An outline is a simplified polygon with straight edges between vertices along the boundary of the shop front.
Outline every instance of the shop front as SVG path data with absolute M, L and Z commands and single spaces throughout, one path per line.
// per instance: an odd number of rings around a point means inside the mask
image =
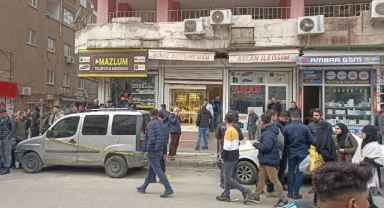
M 14 114 L 15 106 L 15 98 L 17 98 L 18 94 L 18 88 L 16 83 L 0 81 L 0 110 L 7 110 L 7 111 L 9 115 L 13 115 Z
M 231 106 L 240 112 L 239 118 L 243 132 L 247 130 L 248 117 L 248 113 L 251 108 L 259 115 L 263 114 L 266 110 L 271 98 L 274 97 L 281 103 L 283 110 L 288 110 L 291 101 L 295 100 L 295 93 L 292 93 L 296 88 L 294 84 L 295 82 L 294 78 L 296 74 L 296 58 L 298 54 L 298 49 L 294 49 L 290 50 L 274 50 L 262 51 L 240 52 L 229 52 L 229 63 L 233 66 L 229 69 L 227 90 L 228 96 L 228 107 L 227 112 Z
M 121 96 L 131 97 L 139 110 L 148 110 L 156 107 L 156 96 L 158 88 L 158 70 L 148 70 L 147 63 L 148 62 L 147 55 L 148 57 L 147 50 L 125 49 L 107 49 L 103 50 L 78 50 L 79 58 L 79 66 L 78 77 L 94 77 L 99 78 L 98 91 L 98 97 L 101 103 L 105 103 L 110 95 L 117 106 L 117 108 Z
M 302 110 L 304 123 L 309 124 L 312 120 L 312 114 L 315 109 L 322 109 L 325 120 L 334 126 L 338 123 L 343 123 L 347 125 L 351 132 L 360 134 L 360 130 L 366 125 L 373 124 L 373 117 L 378 108 L 377 83 L 377 77 L 376 72 L 380 62 L 380 58 L 375 56 L 303 56 L 297 58 L 297 64 L 300 65 L 299 84 L 299 100 L 298 105 Z

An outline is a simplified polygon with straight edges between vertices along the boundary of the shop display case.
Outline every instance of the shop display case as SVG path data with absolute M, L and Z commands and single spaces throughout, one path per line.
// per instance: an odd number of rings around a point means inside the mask
M 372 112 L 371 87 L 367 86 L 326 86 L 325 89 L 325 113 L 324 111 L 326 121 L 334 125 L 337 123 L 343 123 L 347 125 L 366 125 L 371 124 L 372 118 Z
M 156 92 L 155 87 L 155 79 L 153 76 L 149 76 L 146 78 L 132 79 L 131 86 L 131 91 L 130 95 L 139 109 L 152 108 L 156 107 L 155 106 L 155 96 Z
M 186 124 L 195 124 L 196 122 L 198 112 L 199 112 L 202 101 L 205 98 L 206 94 L 205 90 L 170 90 L 170 101 L 171 105 L 170 106 L 171 110 L 172 110 L 177 107 L 181 108 L 180 109 L 180 115 L 181 123 Z

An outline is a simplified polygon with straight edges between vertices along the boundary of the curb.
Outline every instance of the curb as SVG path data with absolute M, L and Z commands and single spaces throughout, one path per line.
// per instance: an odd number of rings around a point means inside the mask
M 216 161 L 217 160 L 190 160 L 192 159 L 185 160 L 181 159 L 177 159 L 173 161 L 169 160 L 167 161 L 166 166 L 171 167 L 200 167 L 213 168 L 217 168 Z

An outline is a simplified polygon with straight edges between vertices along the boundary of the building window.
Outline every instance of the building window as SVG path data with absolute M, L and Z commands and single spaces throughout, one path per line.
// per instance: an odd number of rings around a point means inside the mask
M 71 56 L 71 46 L 66 44 L 64 44 L 64 56 L 67 57 Z
M 97 83 L 90 81 L 88 81 L 87 86 L 87 91 L 90 93 L 97 93 L 98 87 Z
M 63 86 L 69 87 L 69 76 L 70 78 L 69 74 L 63 74 Z
M 47 71 L 46 76 L 46 84 L 54 84 L 55 72 L 51 71 Z
M 28 28 L 27 35 L 27 43 L 34 45 L 36 45 L 36 31 L 29 29 Z
M 28 5 L 32 6 L 33 7 L 37 8 L 37 0 L 28 0 Z
M 61 19 L 60 18 L 60 6 L 57 2 L 51 1 L 46 1 L 46 12 L 47 16 L 48 16 L 57 20 Z
M 48 46 L 47 50 L 51 52 L 55 52 L 55 40 L 51 38 L 48 38 Z
M 87 8 L 87 0 L 80 0 L 80 4 L 84 7 Z
M 63 9 L 63 14 L 62 19 L 63 17 L 62 21 L 70 25 L 72 25 L 74 21 L 74 16 L 71 12 L 64 8 Z
M 76 79 L 78 80 L 77 85 L 77 89 L 79 90 L 83 90 L 84 88 L 84 80 L 80 78 Z

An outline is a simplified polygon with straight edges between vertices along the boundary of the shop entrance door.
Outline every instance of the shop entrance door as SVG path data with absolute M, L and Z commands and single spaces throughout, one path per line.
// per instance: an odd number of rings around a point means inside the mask
M 322 109 L 322 87 L 320 86 L 304 86 L 303 108 L 303 120 L 304 124 L 308 125 L 313 120 L 312 116 L 314 109 L 318 109 L 316 108 Z
M 223 87 L 220 85 L 211 85 L 213 86 L 207 85 L 207 98 L 210 103 L 212 100 L 213 99 L 218 95 L 219 95 L 222 102 L 222 103 L 223 104 L 223 100 L 221 99 L 223 99 L 222 94 L 223 96 Z M 222 119 L 223 113 L 221 115 L 220 121 L 222 121 Z M 223 106 L 222 104 L 221 106 L 222 108 Z M 223 108 L 222 109 L 223 112 Z

